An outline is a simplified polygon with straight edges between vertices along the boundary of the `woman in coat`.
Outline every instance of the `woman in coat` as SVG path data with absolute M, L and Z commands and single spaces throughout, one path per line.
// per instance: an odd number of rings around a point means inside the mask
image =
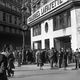
M 7 68 L 7 58 L 4 54 L 0 54 L 0 80 L 8 80 L 6 72 Z
M 8 55 L 8 76 L 10 77 L 12 73 L 12 76 L 14 76 L 14 72 L 15 71 L 11 70 L 15 68 L 14 63 L 15 58 L 14 57 L 13 53 L 10 53 L 9 57 Z
M 38 65 L 40 68 L 40 70 L 44 69 L 42 68 L 44 64 L 43 53 L 40 49 L 37 54 L 37 61 Z

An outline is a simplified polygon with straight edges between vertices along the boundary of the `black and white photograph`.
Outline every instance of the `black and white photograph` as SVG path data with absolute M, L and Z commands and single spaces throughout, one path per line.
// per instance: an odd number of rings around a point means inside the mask
M 0 0 L 0 80 L 80 80 L 80 0 Z

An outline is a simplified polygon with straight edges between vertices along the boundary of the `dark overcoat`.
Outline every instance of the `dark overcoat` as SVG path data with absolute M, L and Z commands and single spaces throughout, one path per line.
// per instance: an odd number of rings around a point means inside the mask
M 0 55 L 0 80 L 8 80 L 6 73 L 7 67 L 7 57 L 5 55 L 1 54 Z

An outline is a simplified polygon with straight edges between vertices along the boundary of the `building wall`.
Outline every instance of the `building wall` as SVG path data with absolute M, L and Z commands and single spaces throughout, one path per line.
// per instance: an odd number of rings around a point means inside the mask
M 61 8 L 60 10 L 59 8 L 59 12 L 54 9 L 53 12 L 54 15 L 50 14 L 53 16 L 51 16 L 47 18 L 46 18 L 43 16 L 39 17 L 41 18 L 39 19 L 40 18 L 36 19 L 36 21 L 40 20 L 41 19 L 43 21 L 37 22 L 33 21 L 35 22 L 35 25 L 32 21 L 31 26 L 32 26 L 31 31 L 31 46 L 33 50 L 34 46 L 34 44 L 37 48 L 39 43 L 40 45 L 39 41 L 41 41 L 41 48 L 44 49 L 46 48 L 45 40 L 47 39 L 48 40 L 49 38 L 49 46 L 50 46 L 49 48 L 55 47 L 55 42 L 58 44 L 56 44 L 58 49 L 60 49 L 62 44 L 62 46 L 64 46 L 63 44 L 64 40 L 69 42 L 69 43 L 71 46 L 72 50 L 74 50 L 74 51 L 78 48 L 80 48 L 80 6 L 78 2 L 73 0 L 72 1 L 68 1 L 66 0 L 67 2 L 61 6 L 67 5 L 65 4 L 69 3 L 69 5 Z M 69 25 L 66 25 L 67 22 L 65 21 L 66 17 L 64 20 L 62 24 L 64 27 L 60 28 L 60 25 L 58 29 L 54 30 L 55 27 L 57 27 L 53 25 L 55 24 L 53 23 L 55 19 L 52 18 L 56 16 L 56 15 L 60 15 L 61 12 L 63 14 L 67 9 L 69 10 L 70 8 L 70 21 L 69 20 L 68 22 Z M 34 34 L 33 29 L 37 24 L 41 24 L 41 34 L 34 36 L 32 35 Z M 45 25 L 47 21 L 48 25 L 48 30 L 46 33 L 45 29 Z M 49 16 L 48 13 L 49 15 L 49 11 L 47 14 L 44 14 Z M 64 14 L 63 16 L 65 17 L 66 15 Z M 34 13 L 33 10 L 32 12 Z M 59 19 L 58 17 L 58 19 L 57 22 Z M 66 22 L 65 24 L 63 23 Z M 56 26 L 58 27 L 58 25 Z M 67 45 L 66 43 L 65 45 Z M 36 6 L 36 3 L 35 4 Z M 67 39 L 69 40 L 66 40 Z M 69 23 L 70 22 L 70 24 Z
M 13 45 L 15 47 L 21 47 L 22 45 L 22 36 L 21 21 L 21 0 L 0 0 L 0 42 L 1 44 L 0 51 L 6 43 L 8 45 Z
M 40 48 L 45 49 L 45 39 L 49 39 L 50 41 L 50 47 L 48 48 L 50 48 L 54 47 L 54 40 L 52 39 L 60 37 L 67 36 L 71 35 L 71 27 L 69 27 L 64 29 L 56 30 L 58 31 L 53 31 L 53 19 L 51 18 L 41 23 L 41 35 L 37 36 L 32 37 L 34 36 L 32 36 L 31 40 L 33 40 L 30 42 L 39 41 L 41 40 L 42 44 L 42 47 Z M 48 24 L 48 29 L 49 27 L 47 34 L 45 31 L 45 25 L 46 21 Z M 31 31 L 32 33 L 34 32 L 32 31 Z

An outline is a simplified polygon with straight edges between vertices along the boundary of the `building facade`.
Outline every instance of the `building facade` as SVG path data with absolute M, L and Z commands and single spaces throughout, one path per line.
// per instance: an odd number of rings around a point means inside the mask
M 72 50 L 76 51 L 76 48 L 80 48 L 80 0 L 32 0 L 32 14 L 27 20 L 28 25 L 31 26 L 31 48 L 33 49 L 37 49 L 41 48 L 42 49 L 55 47 L 58 50 L 60 50 L 61 47 L 62 49 L 62 47 L 67 49 L 68 48 L 72 48 Z M 38 5 L 39 4 L 41 5 Z
M 23 32 L 21 24 L 22 22 L 22 20 L 21 5 L 22 7 L 22 0 L 0 0 L 0 51 L 2 49 L 4 45 L 11 45 L 15 48 L 18 47 L 22 47 L 23 39 L 23 34 L 22 36 Z M 30 42 L 28 39 L 29 42 L 26 41 L 26 45 L 28 43 L 30 46 Z M 25 34 L 27 34 L 26 32 Z

